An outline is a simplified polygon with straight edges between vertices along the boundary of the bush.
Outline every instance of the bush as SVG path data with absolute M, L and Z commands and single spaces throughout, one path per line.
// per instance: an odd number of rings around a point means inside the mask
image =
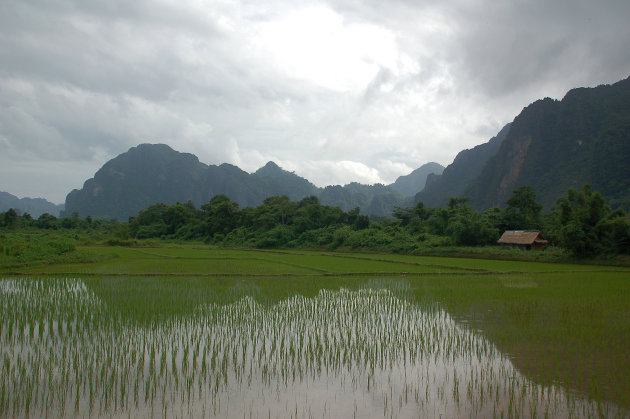
M 223 244 L 234 246 L 245 247 L 255 247 L 256 241 L 255 234 L 245 227 L 239 227 L 226 234 L 223 240 Z
M 261 248 L 266 248 L 283 247 L 289 242 L 295 238 L 293 230 L 289 226 L 283 225 L 279 225 L 263 234 L 261 238 L 256 242 L 256 247 Z
M 336 229 L 333 235 L 332 239 L 331 248 L 335 249 L 343 245 L 351 234 L 355 231 L 351 226 L 346 225 Z
M 69 242 L 52 241 L 47 244 L 51 248 L 54 253 L 59 255 L 75 251 L 77 249 L 76 248 L 74 244 Z
M 158 238 L 166 235 L 168 226 L 165 223 L 161 222 L 152 224 L 139 226 L 136 234 L 136 238 L 140 239 L 153 238 Z

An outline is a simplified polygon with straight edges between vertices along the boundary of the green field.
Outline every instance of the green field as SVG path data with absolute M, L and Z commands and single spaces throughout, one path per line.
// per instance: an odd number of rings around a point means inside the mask
M 199 245 L 173 247 L 89 247 L 76 249 L 90 255 L 93 262 L 12 267 L 0 271 L 2 358 L 0 369 L 0 416 L 146 415 L 273 416 L 318 417 L 375 414 L 365 406 L 380 405 L 376 416 L 412 416 L 418 412 L 460 416 L 627 415 L 630 404 L 630 268 L 413 256 L 295 251 L 225 250 Z M 346 394 L 355 405 L 336 403 L 325 387 Z M 303 399 L 310 393 L 320 394 L 320 399 Z

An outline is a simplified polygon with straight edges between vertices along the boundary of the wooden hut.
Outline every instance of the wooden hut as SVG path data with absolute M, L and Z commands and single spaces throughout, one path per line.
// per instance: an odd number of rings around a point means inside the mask
M 505 247 L 513 247 L 528 250 L 541 250 L 548 242 L 539 231 L 509 230 L 504 232 L 499 241 L 497 242 Z

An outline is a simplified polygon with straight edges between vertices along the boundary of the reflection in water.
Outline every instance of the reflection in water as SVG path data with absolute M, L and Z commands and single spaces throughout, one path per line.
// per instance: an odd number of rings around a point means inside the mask
M 228 304 L 219 301 L 203 303 L 190 315 L 140 323 L 128 321 L 111 308 L 80 280 L 23 280 L 5 279 L 0 281 L 2 362 L 0 368 L 0 415 L 73 416 L 318 417 L 421 417 L 563 416 L 618 415 L 617 411 L 566 393 L 561 387 L 543 387 L 525 379 L 493 345 L 469 329 L 458 326 L 449 315 L 434 305 L 420 305 L 404 298 L 404 291 L 373 288 L 335 291 L 322 290 L 314 297 L 295 296 L 273 304 L 261 304 L 248 295 Z

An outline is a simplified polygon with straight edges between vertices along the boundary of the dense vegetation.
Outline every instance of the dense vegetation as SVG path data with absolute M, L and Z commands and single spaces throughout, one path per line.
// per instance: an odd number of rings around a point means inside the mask
M 580 190 L 570 189 L 560 198 L 552 211 L 544 215 L 532 187 L 524 186 L 516 189 L 504 208 L 495 207 L 483 212 L 474 211 L 465 198 L 451 198 L 445 208 L 427 208 L 420 202 L 414 207 L 396 208 L 391 219 L 370 219 L 357 208 L 346 212 L 339 207 L 322 205 L 317 197 L 311 196 L 296 202 L 283 195 L 265 199 L 262 205 L 242 208 L 225 195 L 217 195 L 198 209 L 190 202 L 171 205 L 155 204 L 141 211 L 127 222 L 81 219 L 77 213 L 70 217 L 58 218 L 46 213 L 34 220 L 27 214 L 20 216 L 13 210 L 0 214 L 0 226 L 5 231 L 30 229 L 67 231 L 66 240 L 52 239 L 42 243 L 51 243 L 49 252 L 61 254 L 69 251 L 68 243 L 88 243 L 92 242 L 127 243 L 147 239 L 201 241 L 217 245 L 248 248 L 266 248 L 345 249 L 414 254 L 438 253 L 453 246 L 493 246 L 504 230 L 541 230 L 551 244 L 578 258 L 617 254 L 630 254 L 630 224 L 624 210 L 610 210 L 601 195 L 586 185 Z M 28 252 L 28 245 L 14 245 L 5 237 L 2 251 L 4 255 L 18 257 Z

